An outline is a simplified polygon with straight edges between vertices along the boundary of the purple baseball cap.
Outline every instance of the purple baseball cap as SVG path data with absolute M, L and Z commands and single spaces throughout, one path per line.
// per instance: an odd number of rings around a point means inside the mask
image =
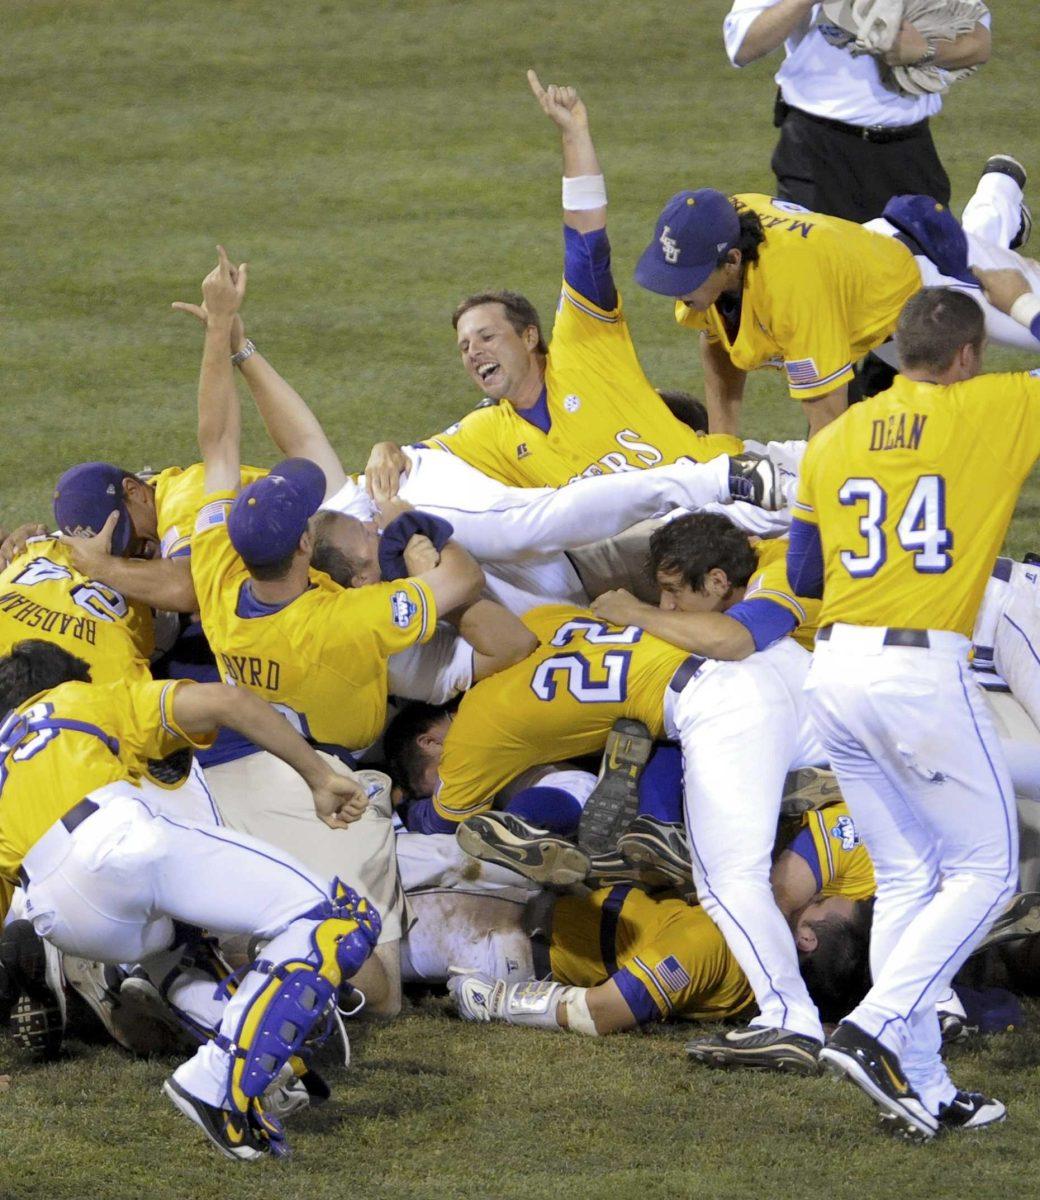
M 113 533 L 111 549 L 114 555 L 124 555 L 129 547 L 134 531 L 125 502 L 123 487 L 123 480 L 134 475 L 113 464 L 102 462 L 79 463 L 63 473 L 57 482 L 53 495 L 53 510 L 56 523 L 60 530 L 69 535 L 96 535 L 114 510 L 120 514 Z
M 326 478 L 321 468 L 309 459 L 291 458 L 282 461 L 271 469 L 270 473 L 251 483 L 238 494 L 231 507 L 227 520 L 228 534 L 235 549 L 246 563 L 261 566 L 272 564 L 286 557 L 295 550 L 311 516 L 318 510 L 325 496 Z
M 719 257 L 738 244 L 740 230 L 739 217 L 730 199 L 719 191 L 706 188 L 693 191 L 682 191 L 671 198 L 659 216 L 653 238 L 636 265 L 635 278 L 640 285 L 653 292 L 672 297 L 680 297 L 696 290 L 716 268 Z

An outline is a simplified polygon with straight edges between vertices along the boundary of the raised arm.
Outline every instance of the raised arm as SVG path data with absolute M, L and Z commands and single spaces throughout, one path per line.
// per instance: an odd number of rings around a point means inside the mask
M 542 109 L 560 130 L 563 161 L 563 215 L 565 225 L 585 234 L 606 227 L 606 195 L 602 175 L 589 128 L 587 111 L 576 90 L 569 86 L 550 85 L 543 87 L 535 71 L 529 69 L 527 76 L 529 84 Z
M 781 0 L 757 14 L 741 38 L 739 32 L 739 20 L 732 16 L 728 17 L 724 28 L 727 52 L 734 66 L 743 67 L 773 52 L 805 21 L 815 4 L 815 0 Z
M 218 250 L 219 264 L 204 280 L 202 290 L 207 319 L 198 395 L 198 442 L 205 469 L 205 489 L 207 493 L 236 489 L 240 481 L 240 453 L 241 415 L 229 349 L 232 326 L 245 293 L 247 272 L 246 263 L 234 270 L 222 245 Z

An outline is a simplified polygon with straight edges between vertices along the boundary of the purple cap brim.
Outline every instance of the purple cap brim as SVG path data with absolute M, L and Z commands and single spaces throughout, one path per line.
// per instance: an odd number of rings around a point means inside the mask
M 635 281 L 645 289 L 657 294 L 675 298 L 690 294 L 702 285 L 716 268 L 716 261 L 685 267 L 674 266 L 663 261 L 658 239 L 656 237 L 647 247 L 638 262 L 634 274 Z

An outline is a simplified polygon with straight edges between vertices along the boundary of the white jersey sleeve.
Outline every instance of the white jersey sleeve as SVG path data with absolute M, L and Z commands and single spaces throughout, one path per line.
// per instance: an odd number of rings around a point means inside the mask
M 471 645 L 458 635 L 451 625 L 441 622 L 437 627 L 432 638 L 422 644 L 416 644 L 403 651 L 391 655 L 388 661 L 389 694 L 403 699 L 418 700 L 437 705 L 444 704 L 473 685 L 474 651 Z

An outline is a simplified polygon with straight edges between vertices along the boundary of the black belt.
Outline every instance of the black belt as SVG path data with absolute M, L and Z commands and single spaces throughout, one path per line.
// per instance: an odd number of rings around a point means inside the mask
M 820 116 L 788 105 L 780 99 L 777 106 L 778 115 L 782 113 L 783 117 L 792 112 L 797 114 L 809 121 L 835 130 L 868 142 L 878 144 L 893 143 L 911 139 L 920 135 L 927 130 L 929 123 L 927 118 L 911 125 L 894 127 L 874 126 L 859 126 Z
M 692 654 L 676 669 L 669 685 L 670 690 L 680 693 L 685 687 L 697 674 L 706 661 L 704 657 Z
M 98 809 L 99 805 L 90 799 L 84 798 L 76 804 L 59 819 L 61 823 L 70 834 Z M 23 888 L 29 884 L 29 876 L 21 865 L 18 869 L 18 876 Z
M 882 644 L 887 647 L 897 647 L 930 648 L 930 643 L 927 630 L 889 627 L 885 631 Z M 817 641 L 830 641 L 833 626 L 828 625 L 823 627 L 817 632 Z

